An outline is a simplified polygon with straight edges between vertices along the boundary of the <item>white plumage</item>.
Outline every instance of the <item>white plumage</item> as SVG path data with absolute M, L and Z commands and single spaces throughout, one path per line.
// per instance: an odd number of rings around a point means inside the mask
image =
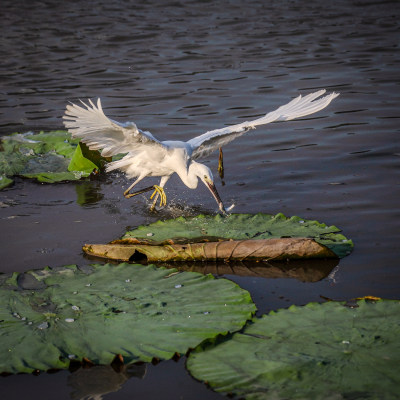
M 88 104 L 82 103 L 84 108 L 75 104 L 67 105 L 65 113 L 63 117 L 65 126 L 73 137 L 79 138 L 92 150 L 101 150 L 102 156 L 107 157 L 127 153 L 122 159 L 109 163 L 106 168 L 107 172 L 117 169 L 124 171 L 129 178 L 136 178 L 132 185 L 123 193 L 128 198 L 155 188 L 155 197 L 152 208 L 156 205 L 157 198 L 161 195 L 160 205 L 166 204 L 166 198 L 163 188 L 171 175 L 176 172 L 186 186 L 193 189 L 197 187 L 198 179 L 202 180 L 210 190 L 217 202 L 221 211 L 225 212 L 224 207 L 213 182 L 213 177 L 209 168 L 195 161 L 218 149 L 257 126 L 266 124 L 276 121 L 286 121 L 312 114 L 323 109 L 340 94 L 334 93 L 321 97 L 326 91 L 321 90 L 302 97 L 301 95 L 286 104 L 258 119 L 207 132 L 186 142 L 180 141 L 159 141 L 150 132 L 139 130 L 134 122 L 119 123 L 105 116 L 99 98 L 96 106 L 90 99 Z M 160 186 L 155 185 L 135 193 L 128 193 L 139 181 L 148 176 L 161 176 Z

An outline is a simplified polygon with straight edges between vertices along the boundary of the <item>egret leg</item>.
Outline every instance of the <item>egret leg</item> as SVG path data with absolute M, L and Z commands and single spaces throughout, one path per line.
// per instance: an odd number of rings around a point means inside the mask
M 146 176 L 139 176 L 138 179 L 136 179 L 128 189 L 124 191 L 123 195 L 125 196 L 123 197 L 129 198 L 140 193 L 129 194 L 130 190 L 139 182 Z
M 136 192 L 127 194 L 125 196 L 126 198 L 130 198 L 137 195 L 153 190 L 157 185 L 153 185 L 153 186 L 148 187 L 140 190 Z
M 220 178 L 222 179 L 224 178 L 224 174 L 223 157 L 223 153 L 222 148 L 219 148 L 219 155 L 218 170 Z
M 163 177 L 162 177 L 159 185 L 154 185 L 155 190 L 150 199 L 154 198 L 150 211 L 154 211 L 159 196 L 161 196 L 160 203 L 160 207 L 164 205 L 165 207 L 166 203 L 166 197 L 165 192 L 163 188 L 169 178 L 169 176 L 165 176 Z

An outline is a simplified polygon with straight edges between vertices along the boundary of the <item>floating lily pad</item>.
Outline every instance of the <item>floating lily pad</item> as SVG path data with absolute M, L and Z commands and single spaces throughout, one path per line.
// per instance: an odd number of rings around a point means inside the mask
M 13 184 L 13 180 L 6 177 L 7 176 L 1 175 L 0 176 L 0 190 L 10 186 Z
M 101 156 L 99 151 L 94 151 L 90 150 L 86 144 L 79 142 L 79 143 L 73 155 L 68 167 L 68 171 L 80 171 L 85 173 L 89 175 L 91 173 L 95 170 L 103 169 L 105 164 L 106 160 L 105 158 Z M 112 159 L 107 159 L 110 161 Z
M 259 213 L 254 215 L 250 214 L 232 214 L 227 217 L 219 215 L 214 216 L 200 215 L 188 218 L 182 217 L 161 221 L 145 226 L 140 226 L 134 230 L 127 232 L 123 237 L 121 243 L 135 242 L 135 238 L 142 243 L 156 244 L 169 243 L 183 243 L 200 241 L 215 241 L 221 239 L 229 240 L 262 239 L 271 239 L 288 237 L 293 238 L 299 237 L 310 238 L 332 250 L 337 256 L 341 258 L 349 254 L 353 247 L 353 242 L 342 235 L 336 226 L 327 226 L 316 221 L 306 220 L 296 216 L 286 217 L 281 213 L 274 215 Z
M 15 134 L 8 136 L 2 138 L 0 156 L 0 175 L 11 177 L 16 175 L 34 179 L 43 182 L 50 183 L 64 181 L 78 180 L 84 177 L 88 177 L 95 169 L 101 169 L 104 165 L 105 159 L 100 156 L 99 152 L 92 152 L 87 149 L 82 149 L 78 139 L 72 139 L 70 133 L 63 131 L 56 131 L 46 133 L 42 132 L 37 134 L 28 133 L 24 134 Z
M 362 299 L 351 308 L 342 303 L 330 302 L 322 304 L 312 303 L 302 307 L 295 306 L 255 319 L 240 333 L 235 333 L 230 340 L 223 340 L 218 344 L 201 345 L 188 357 L 187 366 L 193 377 L 208 383 L 214 390 L 224 393 L 233 393 L 246 399 L 397 399 L 400 385 L 400 301 L 388 300 L 380 300 L 372 303 Z
M 116 354 L 122 354 L 127 362 L 142 361 L 149 362 L 154 358 L 169 359 L 176 353 L 184 353 L 206 339 L 240 329 L 256 310 L 249 293 L 230 281 L 192 272 L 182 272 L 149 266 L 122 264 L 116 266 L 107 264 L 82 268 L 71 266 L 29 272 L 0 277 L 0 355 L 0 371 L 13 373 L 54 368 L 67 368 L 71 360 L 86 357 L 98 364 L 110 364 Z

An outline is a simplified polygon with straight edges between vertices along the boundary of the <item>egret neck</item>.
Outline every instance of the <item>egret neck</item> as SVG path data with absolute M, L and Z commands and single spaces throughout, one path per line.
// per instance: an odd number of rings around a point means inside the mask
M 208 167 L 203 164 L 193 161 L 191 161 L 187 170 L 186 176 L 179 174 L 180 177 L 185 185 L 192 189 L 196 189 L 198 184 L 198 179 L 200 179 L 210 191 L 217 203 L 220 211 L 224 214 L 226 214 L 226 212 L 222 201 L 214 184 L 212 172 Z

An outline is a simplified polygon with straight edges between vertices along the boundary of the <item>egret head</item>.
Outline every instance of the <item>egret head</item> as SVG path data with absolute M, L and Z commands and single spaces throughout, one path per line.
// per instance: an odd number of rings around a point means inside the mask
M 216 188 L 214 184 L 213 176 L 211 170 L 206 166 L 202 164 L 193 162 L 194 165 L 195 163 L 195 173 L 201 180 L 210 191 L 213 196 L 218 204 L 218 206 L 220 210 L 223 214 L 227 214 L 226 213 L 224 206 Z

